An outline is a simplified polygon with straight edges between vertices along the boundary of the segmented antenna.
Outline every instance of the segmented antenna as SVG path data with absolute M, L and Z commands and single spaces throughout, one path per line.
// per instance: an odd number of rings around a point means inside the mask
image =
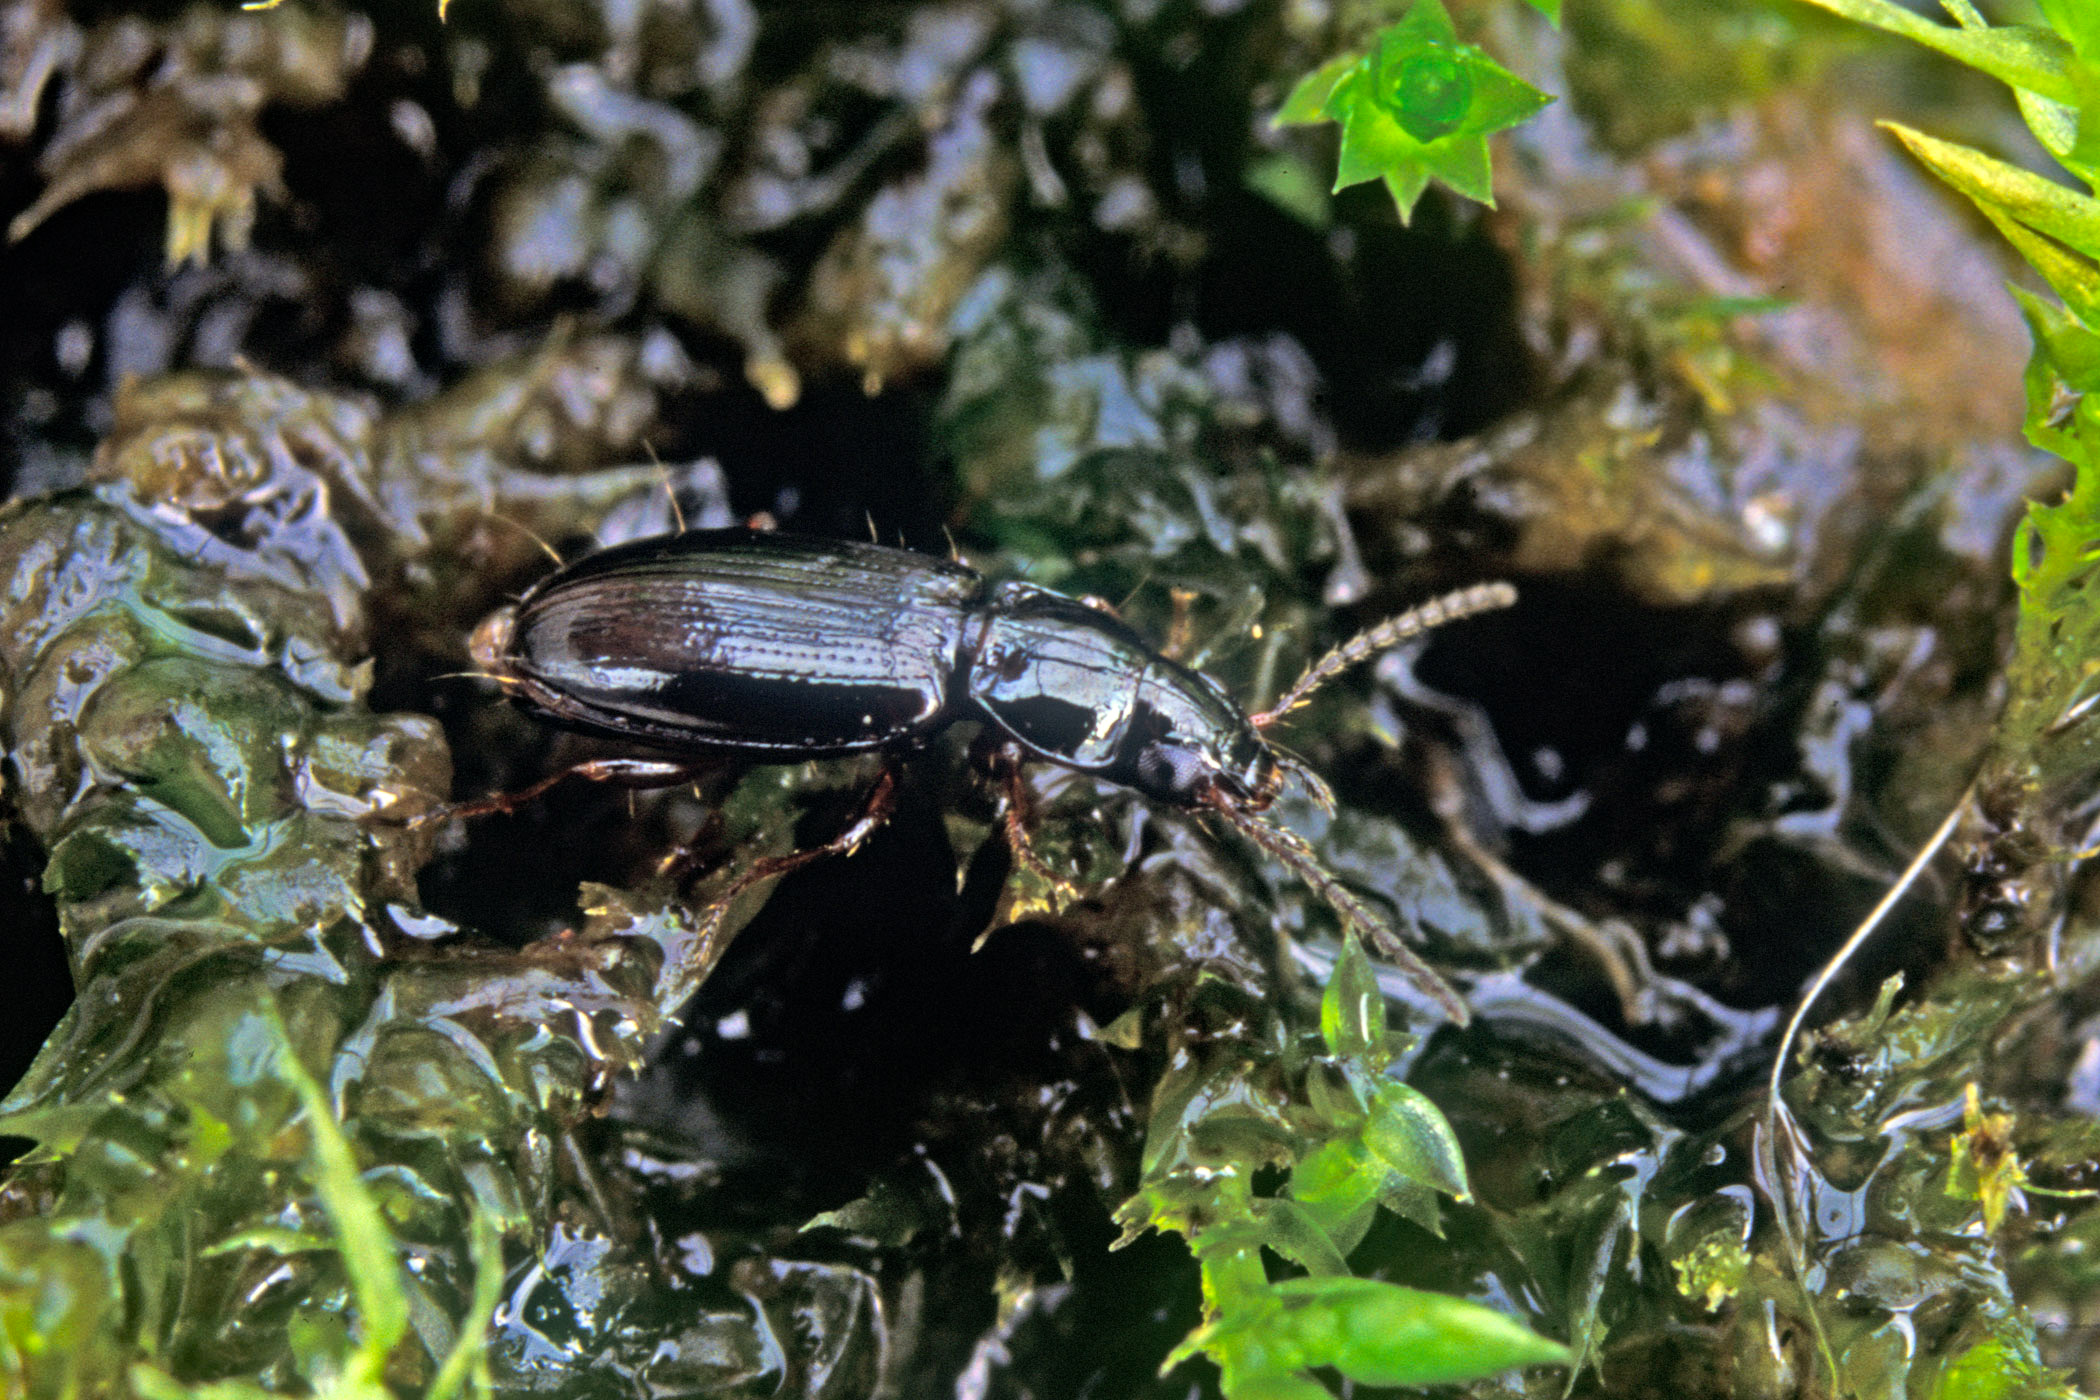
M 1331 788 L 1301 757 L 1278 745 L 1269 744 L 1268 749 L 1276 764 L 1276 774 L 1273 787 L 1263 793 L 1257 807 L 1266 806 L 1280 789 L 1286 776 L 1296 778 L 1313 802 L 1330 818 L 1336 813 L 1336 800 Z
M 1316 690 L 1349 668 L 1404 641 L 1452 621 L 1509 606 L 1516 601 L 1516 590 L 1507 582 L 1490 582 L 1459 590 L 1431 600 L 1383 622 L 1337 646 L 1307 668 L 1273 707 L 1250 718 L 1257 730 L 1271 726 L 1305 703 Z
M 1469 1025 L 1471 1012 L 1459 994 L 1417 954 L 1402 941 L 1391 925 L 1322 865 L 1310 846 L 1293 832 L 1271 824 L 1240 808 L 1220 804 L 1214 807 L 1250 839 L 1293 870 L 1341 917 L 1346 926 L 1368 942 L 1375 952 L 1396 966 L 1414 986 L 1436 1002 L 1457 1026 Z

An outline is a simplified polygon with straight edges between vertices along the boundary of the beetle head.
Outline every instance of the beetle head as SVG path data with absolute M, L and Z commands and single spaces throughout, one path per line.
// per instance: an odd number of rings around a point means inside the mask
M 1189 738 L 1170 736 L 1141 745 L 1136 754 L 1137 786 L 1153 797 L 1170 800 L 1186 806 L 1209 805 L 1220 800 L 1251 810 L 1263 810 L 1271 804 L 1282 783 L 1276 752 L 1250 731 L 1236 734 L 1213 733 Z
M 1269 741 L 1249 725 L 1209 752 L 1188 754 L 1180 760 L 1186 768 L 1196 770 L 1198 789 L 1182 788 L 1183 800 L 1193 805 L 1261 814 L 1272 806 L 1288 782 L 1295 778 L 1317 805 L 1332 814 L 1335 800 L 1327 783 L 1295 754 Z
M 1292 752 L 1267 738 L 1258 719 L 1250 718 L 1210 677 L 1159 663 L 1137 688 L 1117 779 L 1154 798 L 1185 806 L 1228 807 L 1243 813 L 1267 811 L 1289 780 L 1296 779 L 1323 810 L 1333 812 L 1335 802 L 1326 783 Z

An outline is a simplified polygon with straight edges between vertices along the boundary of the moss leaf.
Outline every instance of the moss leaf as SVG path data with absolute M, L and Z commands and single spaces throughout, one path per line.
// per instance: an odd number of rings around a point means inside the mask
M 1968 147 L 1934 138 L 1896 123 L 1882 123 L 1941 178 L 1989 212 L 1995 210 L 2090 257 L 2100 258 L 2100 200 L 2085 196 L 2043 176 L 2019 168 Z
M 2007 85 L 2066 104 L 2076 103 L 2077 93 L 2068 71 L 2070 47 L 2054 32 L 2031 26 L 1997 26 L 1982 28 L 1957 28 L 1939 24 L 1889 0 L 1808 0 L 1832 13 L 1912 40 L 1999 79 Z M 2080 0 L 2063 0 L 2067 4 L 2077 4 Z
M 1389 1386 L 1456 1384 L 1524 1365 L 1566 1365 L 1571 1358 L 1565 1347 L 1531 1332 L 1513 1318 L 1468 1301 L 1369 1279 L 1320 1277 L 1288 1280 L 1270 1289 L 1269 1306 L 1223 1319 L 1204 1330 L 1204 1344 L 1225 1371 L 1228 1394 L 1249 1393 L 1234 1382 L 1329 1365 L 1359 1384 Z
M 1378 1080 L 1370 1099 L 1372 1111 L 1364 1129 L 1364 1140 L 1371 1150 L 1399 1175 L 1461 1200 L 1470 1199 L 1471 1194 L 1462 1154 L 1447 1118 L 1424 1094 L 1403 1082 Z
M 1342 123 L 1343 133 L 1334 191 L 1378 178 L 1387 183 L 1404 222 L 1433 178 L 1469 198 L 1492 205 L 1491 167 L 1486 137 L 1531 117 L 1552 99 L 1503 68 L 1478 47 L 1461 42 L 1440 0 L 1417 0 L 1404 18 L 1381 33 L 1371 53 L 1332 60 L 1299 82 L 1274 120 L 1279 125 L 1310 123 L 1323 117 Z

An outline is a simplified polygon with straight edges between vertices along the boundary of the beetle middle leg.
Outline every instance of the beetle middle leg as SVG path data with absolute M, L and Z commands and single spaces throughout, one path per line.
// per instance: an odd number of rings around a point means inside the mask
M 865 798 L 858 814 L 838 835 L 823 844 L 777 856 L 760 857 L 732 879 L 722 891 L 711 899 L 702 920 L 705 935 L 711 937 L 734 902 L 755 886 L 831 856 L 850 854 L 888 821 L 895 809 L 900 779 L 900 769 L 894 758 L 886 758 L 881 772 Z
M 411 819 L 408 824 L 411 829 L 442 821 L 512 813 L 572 777 L 645 789 L 675 786 L 691 779 L 705 766 L 664 761 L 620 758 L 602 758 L 576 763 L 522 789 L 440 807 Z

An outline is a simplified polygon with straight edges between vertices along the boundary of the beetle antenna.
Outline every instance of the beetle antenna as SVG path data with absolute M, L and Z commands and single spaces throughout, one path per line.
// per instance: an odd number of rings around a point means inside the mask
M 1153 577 L 1149 570 L 1135 582 L 1118 601 L 1106 604 L 1104 610 L 1119 618 L 1122 611 L 1128 608 L 1141 592 L 1153 584 Z
M 1451 985 L 1400 939 L 1389 923 L 1321 863 L 1310 846 L 1297 834 L 1263 820 L 1241 807 L 1213 801 L 1211 809 L 1220 812 L 1251 840 L 1293 870 L 1340 916 L 1346 926 L 1398 969 L 1418 989 L 1438 1004 L 1455 1025 L 1463 1027 L 1471 1021 L 1471 1010 Z
M 1268 748 L 1282 773 L 1298 780 L 1313 802 L 1330 818 L 1336 811 L 1336 800 L 1330 786 L 1298 755 L 1280 746 L 1271 744 Z
M 1273 707 L 1250 717 L 1256 729 L 1268 728 L 1305 703 L 1315 691 L 1349 668 L 1389 648 L 1449 622 L 1512 605 L 1517 599 L 1514 587 L 1505 582 L 1491 582 L 1472 586 L 1438 597 L 1369 628 L 1325 654 L 1306 669 Z

